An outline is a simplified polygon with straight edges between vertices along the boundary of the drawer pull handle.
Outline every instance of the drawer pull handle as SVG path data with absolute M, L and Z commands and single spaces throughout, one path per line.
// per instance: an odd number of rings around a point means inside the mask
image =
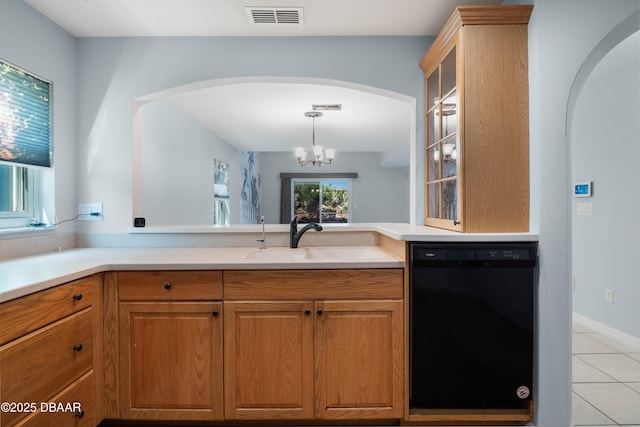
M 78 294 L 73 295 L 73 300 L 78 301 L 80 301 L 82 298 L 83 297 L 82 293 L 78 293 Z
M 213 310 L 212 314 L 214 317 L 218 317 L 219 313 L 220 312 L 216 309 L 214 310 Z
M 164 284 L 164 288 L 168 290 L 172 288 L 172 284 L 167 282 L 167 283 Z
M 318 315 L 322 315 L 323 313 L 323 309 L 318 309 L 317 312 Z
M 74 351 L 78 352 L 82 351 L 83 347 L 82 344 L 77 344 L 79 345 L 74 345 L 73 348 Z
M 305 309 L 304 313 L 305 315 L 309 315 L 311 314 L 311 310 L 308 308 L 306 309 Z
M 75 417 L 79 418 L 77 419 L 82 419 L 84 417 L 85 413 L 83 410 L 80 410 L 75 413 Z

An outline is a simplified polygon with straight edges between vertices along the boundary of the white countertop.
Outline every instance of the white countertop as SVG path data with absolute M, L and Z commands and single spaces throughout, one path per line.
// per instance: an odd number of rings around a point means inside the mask
M 176 248 L 171 247 L 97 248 L 74 249 L 48 254 L 21 258 L 0 262 L 0 302 L 2 302 L 96 273 L 121 270 L 220 270 L 243 269 L 328 269 L 351 268 L 401 268 L 405 266 L 402 260 L 376 246 L 364 246 L 380 251 L 380 256 L 362 258 L 343 251 L 337 256 L 306 258 L 302 259 L 296 256 L 247 258 L 251 251 L 256 251 L 256 247 L 198 247 Z M 538 235 L 533 233 L 461 233 L 417 225 L 393 223 L 371 223 L 367 224 L 331 224 L 323 225 L 325 232 L 344 232 L 373 231 L 400 241 L 445 242 L 495 242 L 538 241 Z M 239 225 L 229 227 L 195 226 L 151 227 L 128 229 L 129 234 L 162 234 L 255 233 L 262 229 L 260 225 Z M 267 224 L 267 233 L 289 232 L 289 225 Z M 288 248 L 268 248 L 269 255 L 278 250 L 288 251 Z M 294 251 L 306 250 L 302 248 Z
M 334 256 L 327 259 L 307 258 L 301 259 L 296 256 L 306 249 L 266 248 L 267 256 L 283 250 L 283 256 L 247 258 L 259 250 L 255 248 L 243 247 L 211 248 L 98 248 L 76 249 L 0 262 L 0 302 L 6 301 L 93 274 L 106 271 L 137 270 L 222 270 L 245 269 L 327 269 L 354 268 L 401 268 L 405 265 L 402 260 L 376 246 L 367 247 L 369 254 L 376 255 L 360 259 L 356 255 L 359 248 L 340 247 L 340 258 Z M 354 256 L 345 255 L 345 250 L 353 249 Z M 284 251 L 297 251 L 289 256 Z

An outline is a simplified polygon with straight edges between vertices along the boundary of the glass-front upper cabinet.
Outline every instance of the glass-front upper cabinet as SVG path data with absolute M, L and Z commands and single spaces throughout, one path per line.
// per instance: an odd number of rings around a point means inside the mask
M 454 45 L 443 60 L 426 79 L 425 86 L 426 124 L 426 199 L 426 225 L 442 225 L 442 221 L 449 221 L 448 228 L 459 229 L 459 164 L 458 160 L 460 152 L 458 95 L 456 81 L 456 49 Z

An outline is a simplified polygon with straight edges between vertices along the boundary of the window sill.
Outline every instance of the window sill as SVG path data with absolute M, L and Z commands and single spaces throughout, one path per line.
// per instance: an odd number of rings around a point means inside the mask
M 56 227 L 17 227 L 13 228 L 0 228 L 0 239 L 20 238 L 25 237 L 30 237 L 33 235 L 39 235 L 37 236 L 52 234 L 56 231 Z

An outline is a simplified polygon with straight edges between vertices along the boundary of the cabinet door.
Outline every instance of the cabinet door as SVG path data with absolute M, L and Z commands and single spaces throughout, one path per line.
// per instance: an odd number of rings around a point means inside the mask
M 385 301 L 331 301 L 317 302 L 315 308 L 316 338 L 315 342 L 316 362 L 316 417 L 323 419 L 377 419 L 402 418 L 403 408 L 403 333 L 402 300 Z
M 224 334 L 225 344 L 225 419 L 312 419 L 314 414 L 313 409 L 313 324 L 312 303 L 299 301 L 275 302 L 225 302 Z
M 426 153 L 425 224 L 439 226 L 459 231 L 462 212 L 460 188 L 460 167 L 462 159 L 460 123 L 460 92 L 457 85 L 458 55 L 454 37 L 454 43 L 447 47 L 446 54 L 441 62 L 432 67 L 432 71 L 425 79 L 425 114 L 426 128 L 425 139 Z
M 222 303 L 120 303 L 121 394 L 122 418 L 178 420 L 221 420 L 223 415 L 222 378 Z

